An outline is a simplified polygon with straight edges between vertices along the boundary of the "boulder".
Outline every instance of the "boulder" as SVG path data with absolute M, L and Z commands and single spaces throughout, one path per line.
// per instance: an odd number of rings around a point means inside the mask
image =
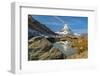
M 64 55 L 59 49 L 53 47 L 53 44 L 47 39 L 43 37 L 33 37 L 32 39 L 28 41 L 29 45 L 28 46 L 28 60 L 46 60 L 59 59 L 64 59 L 65 56 Z
M 54 47 L 50 49 L 49 54 L 49 58 L 52 59 L 64 59 L 65 55 L 57 48 L 54 48 Z
M 51 49 L 52 45 L 52 43 L 45 38 L 43 37 L 36 37 L 32 38 L 30 41 L 29 39 L 28 52 L 28 56 L 29 54 L 28 59 L 31 60 L 35 60 L 39 59 L 39 56 L 45 53 L 46 52 L 47 52 Z

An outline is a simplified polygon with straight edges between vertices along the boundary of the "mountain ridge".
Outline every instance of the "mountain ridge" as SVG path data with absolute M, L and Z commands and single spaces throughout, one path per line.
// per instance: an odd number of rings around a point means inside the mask
M 36 20 L 30 15 L 28 15 L 28 25 L 29 31 L 28 29 L 29 38 L 35 35 L 35 36 L 40 35 L 58 35 L 50 29 L 45 25 Z

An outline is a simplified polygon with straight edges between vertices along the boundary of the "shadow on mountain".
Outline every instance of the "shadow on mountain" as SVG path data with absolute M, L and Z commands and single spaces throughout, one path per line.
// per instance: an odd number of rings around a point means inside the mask
M 45 25 L 36 20 L 30 15 L 28 15 L 28 37 L 29 39 L 35 36 L 47 36 L 58 35 L 50 29 Z

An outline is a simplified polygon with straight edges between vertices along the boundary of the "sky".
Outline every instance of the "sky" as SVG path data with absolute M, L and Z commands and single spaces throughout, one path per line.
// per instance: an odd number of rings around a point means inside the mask
M 84 17 L 72 16 L 52 16 L 38 15 L 32 15 L 32 17 L 41 23 L 44 24 L 53 31 L 56 32 L 61 30 L 64 26 L 64 24 L 70 25 L 69 26 L 74 33 L 87 33 L 88 29 L 88 17 Z

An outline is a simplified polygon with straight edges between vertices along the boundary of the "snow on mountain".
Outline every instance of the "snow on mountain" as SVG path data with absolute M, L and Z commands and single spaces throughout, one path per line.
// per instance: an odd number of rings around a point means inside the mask
M 64 35 L 69 34 L 73 34 L 73 33 L 67 24 L 64 24 L 64 26 L 60 31 L 56 32 L 57 34 Z
M 78 33 L 74 33 L 75 36 L 80 36 L 82 35 Z
M 67 35 L 68 34 L 77 36 L 81 36 L 81 34 L 72 32 L 71 28 L 67 25 L 69 24 L 64 24 L 64 26 L 60 31 L 56 32 L 57 34 L 62 35 Z

